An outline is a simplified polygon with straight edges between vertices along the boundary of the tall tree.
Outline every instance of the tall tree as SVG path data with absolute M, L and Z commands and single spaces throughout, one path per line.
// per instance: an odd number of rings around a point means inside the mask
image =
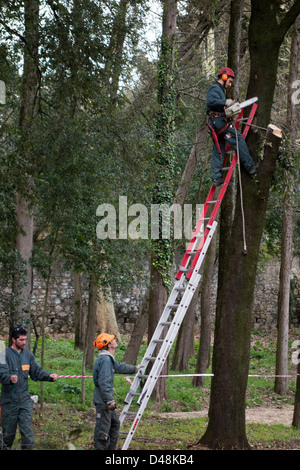
M 174 169 L 174 156 L 172 144 L 172 135 L 174 128 L 176 90 L 175 89 L 176 67 L 175 41 L 177 17 L 177 0 L 164 0 L 162 4 L 163 8 L 163 24 L 160 54 L 157 73 L 158 99 L 158 110 L 156 124 L 156 130 L 155 169 L 157 177 L 157 181 L 153 190 L 153 203 L 163 207 L 171 207 L 174 196 L 173 191 Z M 159 238 L 152 241 L 151 280 L 149 298 L 149 319 L 148 334 L 151 339 L 167 300 L 169 284 L 170 268 L 172 264 L 172 241 L 160 234 Z M 159 380 L 156 389 L 156 397 L 159 402 L 166 397 L 166 380 Z
M 269 191 L 275 169 L 277 155 L 281 139 L 270 127 L 264 139 L 260 133 L 251 132 L 248 141 L 248 147 L 257 160 L 261 159 L 257 180 L 253 181 L 243 172 L 242 177 L 248 251 L 246 256 L 243 249 L 243 234 L 242 213 L 239 195 L 237 197 L 234 219 L 231 229 L 231 244 L 226 254 L 227 270 L 219 276 L 213 361 L 213 373 L 208 427 L 200 441 L 211 448 L 240 449 L 249 448 L 245 427 L 245 405 L 250 353 L 251 319 L 252 305 L 260 242 L 263 229 Z M 279 48 L 288 30 L 295 20 L 300 10 L 300 2 L 296 1 L 284 15 L 279 9 L 279 3 L 274 0 L 252 0 L 249 31 L 250 72 L 247 97 L 259 96 L 258 125 L 265 127 L 269 124 L 277 73 Z M 220 258 L 223 254 L 222 244 L 220 250 Z
M 275 392 L 281 395 L 286 395 L 289 388 L 287 374 L 288 376 L 288 359 L 289 353 L 288 342 L 289 324 L 291 271 L 293 258 L 294 207 L 294 178 L 292 172 L 287 168 L 284 175 L 284 187 L 282 219 L 281 254 L 280 277 L 278 303 L 278 310 L 277 321 L 278 331 L 276 355 L 276 365 Z M 295 145 L 297 137 L 297 117 L 296 106 L 292 99 L 293 83 L 297 80 L 299 63 L 300 41 L 300 17 L 298 17 L 295 23 L 291 48 L 290 59 L 290 64 L 287 106 L 287 127 L 289 130 L 290 146 L 289 151 L 290 158 L 292 161 L 295 151 Z
M 23 173 L 20 176 L 17 192 L 16 215 L 17 230 L 16 243 L 16 249 L 20 254 L 24 268 L 24 272 L 16 275 L 14 281 L 14 295 L 19 298 L 16 311 L 11 319 L 11 327 L 15 326 L 19 323 L 25 325 L 30 332 L 30 308 L 32 276 L 31 262 L 33 246 L 33 193 L 35 160 L 36 156 L 34 151 L 35 145 L 35 127 L 38 108 L 38 93 L 40 82 L 39 59 L 39 0 L 24 0 L 24 23 L 25 27 L 24 36 L 24 50 L 23 54 L 24 60 L 21 95 L 20 114 L 19 124 L 20 128 L 20 138 L 19 151 L 24 163 Z M 28 348 L 30 345 L 29 340 L 30 336 L 28 333 Z

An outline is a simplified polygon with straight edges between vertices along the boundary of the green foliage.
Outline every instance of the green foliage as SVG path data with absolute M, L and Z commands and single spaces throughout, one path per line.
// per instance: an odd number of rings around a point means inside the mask
M 117 58 L 110 49 L 121 26 L 118 22 L 120 2 L 112 1 L 109 10 L 89 0 L 74 2 L 52 2 L 41 11 L 40 24 L 40 49 L 39 64 L 40 80 L 37 98 L 38 113 L 31 125 L 31 137 L 34 147 L 25 160 L 19 155 L 20 136 L 19 123 L 21 83 L 19 62 L 23 53 L 23 45 L 16 28 L 24 29 L 24 10 L 17 8 L 14 2 L 7 1 L 1 8 L 0 78 L 5 81 L 7 90 L 7 104 L 0 109 L 1 126 L 0 219 L 2 229 L 0 237 L 2 284 L 10 287 L 14 271 L 19 269 L 17 262 L 12 266 L 14 258 L 16 191 L 20 189 L 20 182 L 30 178 L 34 179 L 32 201 L 34 209 L 35 234 L 32 264 L 46 279 L 54 262 L 64 262 L 67 269 L 96 274 L 100 282 L 125 289 L 139 276 L 148 248 L 145 242 L 98 240 L 96 236 L 96 210 L 99 204 L 110 203 L 117 207 L 119 195 L 125 194 L 141 203 L 149 203 L 148 189 L 154 176 L 150 171 L 153 139 L 153 126 L 150 118 L 146 123 L 139 114 L 135 120 L 127 111 L 124 96 L 121 91 L 116 101 L 111 99 L 108 91 L 111 75 L 115 69 Z M 122 64 L 115 80 L 126 79 L 126 74 L 134 62 L 137 45 L 137 29 L 141 27 L 146 8 L 142 0 L 128 5 L 125 43 L 121 52 Z

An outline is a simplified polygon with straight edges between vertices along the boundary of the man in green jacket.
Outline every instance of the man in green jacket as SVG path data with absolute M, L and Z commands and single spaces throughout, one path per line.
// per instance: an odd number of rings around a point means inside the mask
M 231 120 L 225 117 L 225 107 L 229 107 L 233 104 L 233 100 L 226 98 L 226 89 L 232 86 L 234 78 L 234 73 L 232 69 L 225 67 L 218 72 L 218 80 L 212 84 L 207 93 L 206 102 L 207 107 L 208 123 L 210 131 L 215 134 L 218 144 L 214 141 L 211 168 L 213 186 L 219 186 L 223 184 L 222 166 L 225 154 L 225 149 L 226 143 L 229 143 L 232 149 L 236 151 L 239 150 L 239 158 L 249 175 L 252 176 L 257 172 L 257 166 L 254 162 L 249 152 L 246 142 L 241 134 L 236 132 Z
M 93 368 L 93 378 L 95 387 L 93 397 L 93 401 L 96 408 L 96 421 L 94 433 L 94 446 L 95 450 L 114 450 L 116 446 L 119 434 L 120 422 L 116 412 L 116 404 L 113 395 L 114 373 L 125 374 L 136 374 L 140 366 L 127 365 L 114 359 L 115 351 L 118 345 L 114 336 L 106 333 L 101 333 L 93 344 L 100 352 Z
M 54 381 L 58 378 L 56 374 L 51 374 L 43 369 L 35 360 L 33 353 L 25 349 L 27 334 L 26 330 L 21 327 L 13 329 L 12 338 L 12 346 L 6 349 L 0 364 L 0 382 L 2 386 L 0 402 L 2 422 L 3 437 L 0 448 L 5 449 L 10 449 L 13 443 L 18 425 L 21 436 L 21 450 L 34 448 L 34 437 L 32 427 L 32 422 L 33 402 L 30 396 L 28 388 L 28 377 L 35 381 Z

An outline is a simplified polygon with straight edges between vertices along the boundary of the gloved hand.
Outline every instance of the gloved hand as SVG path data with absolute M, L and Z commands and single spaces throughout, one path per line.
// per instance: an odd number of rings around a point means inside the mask
M 225 105 L 228 107 L 229 107 L 234 104 L 234 101 L 231 99 L 226 99 Z
M 136 367 L 136 373 L 144 366 L 142 364 L 138 364 Z
M 107 407 L 108 411 L 112 411 L 116 409 L 116 404 L 114 400 L 111 400 L 111 401 L 107 403 Z

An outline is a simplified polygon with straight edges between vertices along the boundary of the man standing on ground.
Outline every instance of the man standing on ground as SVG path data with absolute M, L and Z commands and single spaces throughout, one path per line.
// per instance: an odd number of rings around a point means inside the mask
M 13 329 L 12 338 L 12 346 L 6 349 L 4 359 L 0 365 L 0 383 L 2 384 L 1 399 L 0 398 L 3 437 L 3 442 L 0 443 L 0 448 L 5 449 L 10 449 L 13 443 L 18 425 L 21 436 L 21 450 L 32 449 L 34 446 L 34 437 L 32 427 L 32 422 L 33 402 L 30 396 L 28 388 L 28 377 L 35 381 L 54 381 L 58 378 L 56 374 L 51 374 L 43 369 L 35 360 L 33 353 L 25 349 L 27 334 L 26 330 L 21 327 Z
M 94 365 L 93 372 L 93 378 L 95 386 L 93 397 L 93 401 L 96 407 L 96 423 L 94 433 L 94 446 L 95 450 L 114 450 L 116 446 L 119 434 L 120 422 L 116 412 L 116 404 L 113 395 L 114 373 L 127 374 L 136 374 L 140 366 L 127 365 L 114 359 L 115 351 L 118 345 L 114 336 L 106 333 L 101 333 L 93 343 L 96 348 L 100 350 L 99 355 Z

